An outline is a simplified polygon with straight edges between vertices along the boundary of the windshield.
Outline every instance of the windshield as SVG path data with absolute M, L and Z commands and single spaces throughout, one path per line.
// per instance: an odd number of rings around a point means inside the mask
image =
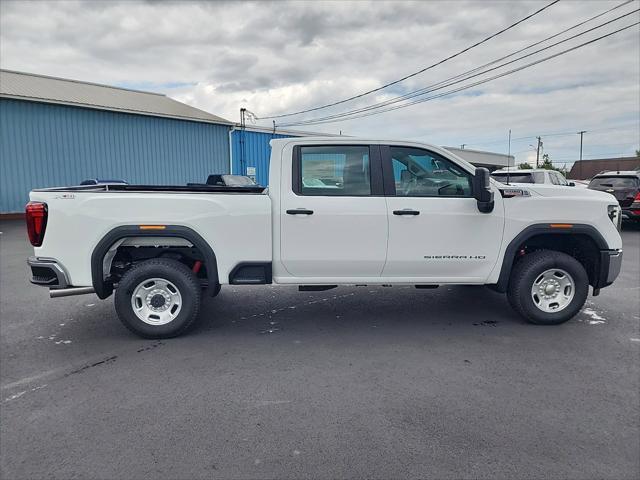
M 634 188 L 638 186 L 638 179 L 631 177 L 622 177 L 620 176 L 604 177 L 605 176 L 592 179 L 589 185 L 590 188 L 595 187 L 620 188 Z
M 495 173 L 490 175 L 499 182 L 506 183 L 508 178 L 509 183 L 535 183 L 532 173 L 513 173 L 509 174 L 505 173 Z

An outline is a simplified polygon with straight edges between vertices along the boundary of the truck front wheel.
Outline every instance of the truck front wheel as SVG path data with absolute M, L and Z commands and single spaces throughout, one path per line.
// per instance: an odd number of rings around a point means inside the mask
M 195 321 L 199 312 L 201 289 L 197 277 L 187 266 L 173 259 L 157 258 L 139 263 L 126 272 L 122 277 L 115 294 L 115 308 L 122 323 L 131 331 L 145 338 L 166 338 L 178 336 L 187 330 Z
M 524 256 L 515 266 L 511 275 L 507 294 L 509 302 L 516 311 L 531 323 L 545 325 L 553 325 L 566 322 L 577 314 L 585 303 L 588 293 L 589 283 L 588 276 L 582 264 L 568 254 L 549 250 L 540 250 Z

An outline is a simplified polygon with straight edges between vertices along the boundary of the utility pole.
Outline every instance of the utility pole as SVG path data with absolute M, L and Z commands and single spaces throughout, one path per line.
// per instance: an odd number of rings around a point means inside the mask
M 580 135 L 580 156 L 579 161 L 580 159 L 579 166 L 579 174 L 581 181 L 582 179 L 582 170 L 583 150 L 583 136 L 586 131 L 580 131 L 576 133 Z
M 509 167 L 510 167 L 511 147 L 511 129 L 509 129 L 508 138 L 508 147 L 507 166 L 507 184 L 511 183 L 510 182 Z
M 543 144 L 542 145 L 541 137 L 539 136 L 537 137 L 536 137 L 538 142 L 537 143 L 537 149 L 536 164 L 536 168 L 539 168 L 539 164 L 540 150 Z
M 240 170 L 239 175 L 246 175 L 245 166 L 245 140 L 246 118 L 245 120 L 246 114 L 246 108 L 242 107 L 244 108 L 240 108 L 240 123 L 241 127 L 240 136 L 240 163 L 239 161 Z

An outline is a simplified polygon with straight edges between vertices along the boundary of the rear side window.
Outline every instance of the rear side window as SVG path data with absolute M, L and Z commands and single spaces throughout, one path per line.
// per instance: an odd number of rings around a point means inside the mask
M 637 178 L 631 177 L 624 177 L 618 176 L 606 177 L 597 177 L 592 179 L 588 187 L 597 187 L 620 188 L 633 188 L 638 187 L 639 183 Z
M 366 196 L 371 195 L 371 184 L 369 146 L 339 146 L 299 146 L 298 160 L 299 164 L 294 169 L 294 183 L 297 194 L 313 196 Z

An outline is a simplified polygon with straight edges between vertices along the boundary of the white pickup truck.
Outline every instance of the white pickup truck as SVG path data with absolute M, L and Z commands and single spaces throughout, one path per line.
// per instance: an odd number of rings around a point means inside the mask
M 269 189 L 259 187 L 95 185 L 33 190 L 26 210 L 28 231 L 36 255 L 28 259 L 33 283 L 49 287 L 51 297 L 92 293 L 105 300 L 115 289 L 115 305 L 119 318 L 130 330 L 146 338 L 161 338 L 180 335 L 196 320 L 202 296 L 216 296 L 222 285 L 295 284 L 302 290 L 325 290 L 339 285 L 386 284 L 433 288 L 442 284 L 486 285 L 506 294 L 514 310 L 535 324 L 557 324 L 572 318 L 583 306 L 591 284 L 594 295 L 614 281 L 621 267 L 620 208 L 611 194 L 545 185 L 511 186 L 491 180 L 487 169 L 477 168 L 440 147 L 419 143 L 351 138 L 299 138 L 272 140 Z

